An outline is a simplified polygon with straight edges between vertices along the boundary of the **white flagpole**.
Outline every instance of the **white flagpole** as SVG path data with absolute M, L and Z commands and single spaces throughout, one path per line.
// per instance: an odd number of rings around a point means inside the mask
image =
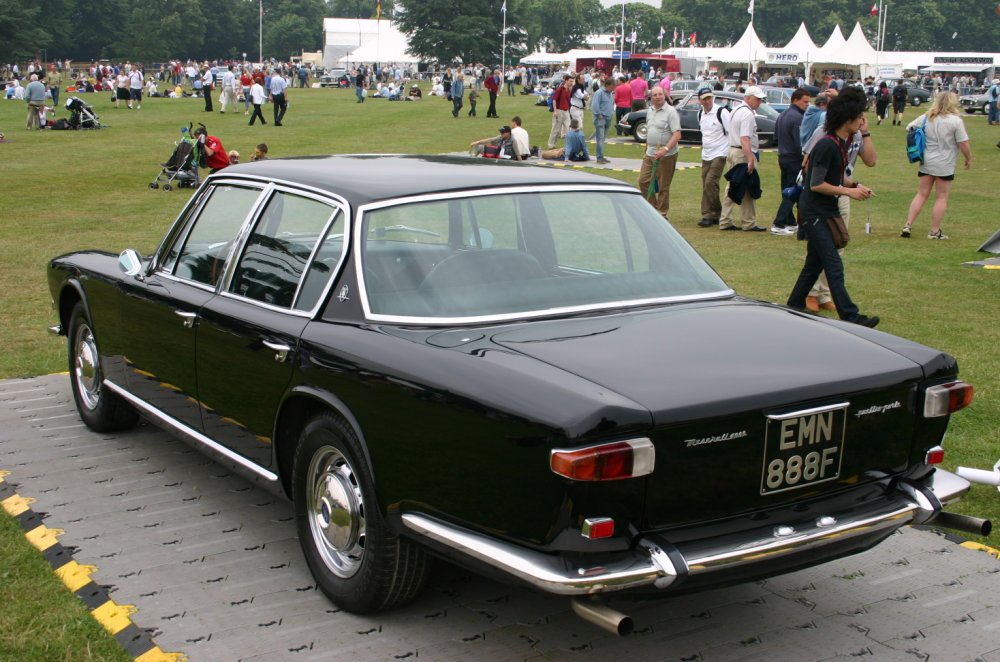
M 259 0 L 259 61 L 263 66 L 262 47 L 262 23 L 263 11 L 262 0 Z
M 501 64 L 501 72 L 505 72 L 505 49 L 506 27 L 506 16 L 507 12 L 506 5 L 506 1 L 502 5 L 503 22 L 502 41 Z
M 754 0 L 750 0 L 749 11 L 751 17 L 750 21 L 751 33 L 751 38 L 749 39 L 748 56 L 748 65 L 747 80 L 749 84 L 751 73 L 753 50 L 753 43 L 752 38 L 753 32 L 752 28 L 754 19 Z
M 624 75 L 623 62 L 624 43 L 626 38 L 624 30 L 625 18 L 625 4 L 623 1 L 622 6 L 621 33 L 621 39 L 619 51 L 619 75 Z

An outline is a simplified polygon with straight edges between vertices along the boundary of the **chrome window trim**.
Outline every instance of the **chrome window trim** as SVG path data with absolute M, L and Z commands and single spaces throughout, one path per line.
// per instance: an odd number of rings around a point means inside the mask
M 500 322 L 626 308 L 634 308 L 652 305 L 721 299 L 736 295 L 732 288 L 706 293 L 644 299 L 633 299 L 502 314 L 454 317 L 425 317 L 378 314 L 371 312 L 364 276 L 361 251 L 365 239 L 361 236 L 365 213 L 389 207 L 442 200 L 474 198 L 515 193 L 616 192 L 641 195 L 634 187 L 623 184 L 598 185 L 537 185 L 511 186 L 486 190 L 468 190 L 410 196 L 375 202 L 359 206 L 357 220 L 354 227 L 354 243 L 356 247 L 355 272 L 363 314 L 367 321 L 426 326 L 448 326 Z
M 329 292 L 346 262 L 350 247 L 347 239 L 351 236 L 352 208 L 345 198 L 320 188 L 302 185 L 289 181 L 256 176 L 236 176 L 220 175 L 206 179 L 202 188 L 227 184 L 244 186 L 250 188 L 259 187 L 259 195 L 236 235 L 227 258 L 226 269 L 216 286 L 212 286 L 176 276 L 173 272 L 159 268 L 160 259 L 165 248 L 166 236 L 154 255 L 156 262 L 151 268 L 151 273 L 175 282 L 183 283 L 232 300 L 242 301 L 271 311 L 287 313 L 293 316 L 312 319 L 318 313 Z M 344 214 L 344 241 L 341 253 L 333 274 L 316 303 L 310 310 L 304 310 L 273 305 L 227 292 L 235 271 L 233 256 L 241 252 L 263 209 L 276 192 L 282 191 L 317 200 Z M 185 216 L 192 204 L 196 204 L 197 208 L 192 210 L 196 222 L 211 194 L 205 194 L 199 189 L 199 195 L 195 195 L 178 216 L 175 223 Z M 324 234 L 329 230 L 330 224 L 337 216 L 333 212 L 322 230 Z M 318 249 L 318 243 L 310 256 L 306 269 L 310 266 Z M 185 242 L 190 231 L 190 226 L 178 240 Z M 301 279 L 296 292 L 297 297 L 302 284 Z

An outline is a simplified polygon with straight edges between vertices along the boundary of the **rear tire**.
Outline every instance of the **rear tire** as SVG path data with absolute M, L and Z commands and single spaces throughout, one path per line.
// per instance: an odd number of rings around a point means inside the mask
M 125 430 L 134 426 L 138 419 L 138 414 L 128 403 L 107 388 L 103 381 L 103 373 L 99 350 L 86 307 L 82 302 L 78 302 L 71 312 L 68 332 L 69 360 L 69 369 L 74 400 L 81 418 L 90 429 L 101 433 Z
M 331 412 L 324 412 L 309 420 L 302 432 L 295 453 L 293 475 L 293 492 L 298 534 L 307 563 L 321 590 L 340 607 L 352 613 L 369 613 L 394 607 L 413 599 L 423 588 L 430 567 L 426 552 L 415 543 L 390 533 L 378 504 L 374 483 L 359 440 L 350 427 Z

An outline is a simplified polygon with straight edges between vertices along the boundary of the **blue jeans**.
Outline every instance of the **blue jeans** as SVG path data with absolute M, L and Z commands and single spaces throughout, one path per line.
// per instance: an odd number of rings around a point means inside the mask
M 988 102 L 988 122 L 992 123 L 1000 121 L 1000 112 L 998 112 L 1000 106 L 1000 102 Z
M 781 190 L 794 185 L 801 168 L 801 159 L 789 158 L 779 158 L 780 175 L 781 185 Z M 782 196 L 773 224 L 778 227 L 795 226 L 797 221 L 792 209 L 796 204 Z
M 606 133 L 610 125 L 610 118 L 602 116 L 600 117 L 594 116 L 596 150 L 596 159 L 604 159 L 604 145 L 606 138 Z
M 356 88 L 356 95 L 358 102 L 363 103 L 365 98 L 364 91 L 365 88 L 358 86 Z
M 806 220 L 804 226 L 808 242 L 805 262 L 786 304 L 789 307 L 799 310 L 805 310 L 805 299 L 821 272 L 825 271 L 831 296 L 841 319 L 853 322 L 859 317 L 859 309 L 852 301 L 846 289 L 843 264 L 825 218 L 811 218 Z

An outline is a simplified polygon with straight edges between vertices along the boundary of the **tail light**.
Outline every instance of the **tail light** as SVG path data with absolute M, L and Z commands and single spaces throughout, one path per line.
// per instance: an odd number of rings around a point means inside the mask
M 586 481 L 599 481 L 625 479 L 647 475 L 653 472 L 655 457 L 655 449 L 648 437 L 630 440 L 618 441 L 576 449 L 555 449 L 550 452 L 550 468 L 556 474 L 573 480 Z
M 925 463 L 931 465 L 938 465 L 943 463 L 945 452 L 943 448 L 939 445 L 928 450 L 925 455 Z
M 924 418 L 945 416 L 966 407 L 973 401 L 973 386 L 961 381 L 957 381 L 926 388 L 924 400 Z

